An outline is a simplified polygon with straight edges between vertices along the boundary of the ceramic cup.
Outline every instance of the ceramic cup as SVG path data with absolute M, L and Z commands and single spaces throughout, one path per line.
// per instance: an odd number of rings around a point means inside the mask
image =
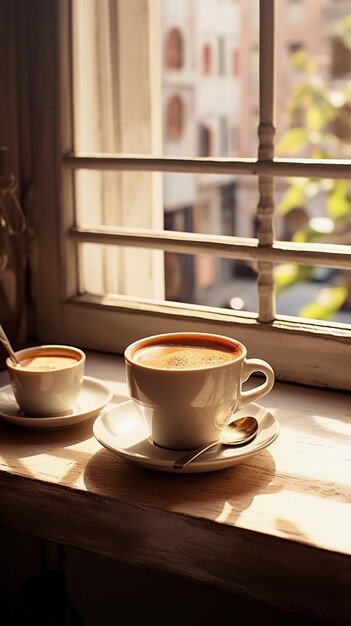
M 6 362 L 14 395 L 19 406 L 26 415 L 47 417 L 45 416 L 61 415 L 69 412 L 77 401 L 82 388 L 85 369 L 86 354 L 76 347 L 61 345 L 42 345 L 20 350 L 15 353 L 20 365 L 14 364 L 9 357 Z
M 265 360 L 253 358 L 248 360 L 246 347 L 239 341 L 228 337 L 206 333 L 183 333 L 161 334 L 144 338 L 133 343 L 127 347 L 124 354 L 127 384 L 130 396 L 146 421 L 152 440 L 161 447 L 180 450 L 190 450 L 217 439 L 233 414 L 246 405 L 257 400 L 268 393 L 274 385 L 274 373 L 272 368 Z M 255 372 L 262 372 L 266 377 L 263 383 L 250 390 L 242 390 L 242 384 Z

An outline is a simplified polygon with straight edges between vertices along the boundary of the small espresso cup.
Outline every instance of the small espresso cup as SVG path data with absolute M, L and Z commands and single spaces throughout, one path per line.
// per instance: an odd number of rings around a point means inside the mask
M 85 369 L 86 354 L 76 347 L 62 345 L 48 344 L 28 348 L 15 352 L 20 365 L 16 364 L 8 357 L 6 363 L 13 392 L 18 405 L 25 415 L 42 417 L 58 415 L 68 413 L 76 403 L 82 388 Z
M 230 420 L 233 414 L 246 405 L 257 400 L 268 393 L 274 385 L 274 373 L 272 368 L 265 360 L 254 358 L 248 360 L 246 347 L 239 341 L 229 337 L 208 333 L 176 332 L 147 337 L 130 344 L 126 349 L 124 355 L 126 376 L 129 394 L 146 422 L 153 442 L 161 447 L 179 450 L 191 450 L 217 439 Z M 242 384 L 255 372 L 263 373 L 266 377 L 263 383 L 250 390 L 242 390 Z

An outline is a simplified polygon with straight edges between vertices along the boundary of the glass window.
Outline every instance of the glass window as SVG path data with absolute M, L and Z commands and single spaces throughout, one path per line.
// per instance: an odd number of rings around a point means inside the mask
M 203 48 L 203 52 L 202 56 L 203 60 L 203 73 L 206 75 L 211 74 L 212 70 L 212 55 L 211 46 L 208 44 L 204 44 Z
M 183 105 L 180 97 L 176 95 L 172 95 L 167 102 L 166 123 L 166 135 L 168 140 L 177 140 L 181 137 L 183 129 Z
M 35 264 L 35 291 L 42 335 L 120 352 L 135 337 L 177 327 L 215 330 L 255 343 L 258 353 L 271 355 L 278 377 L 312 384 L 345 385 L 343 370 L 351 334 L 351 325 L 346 319 L 348 303 L 348 273 L 351 268 L 348 224 L 350 220 L 349 154 L 347 89 L 345 83 L 329 83 L 331 18 L 323 3 L 303 2 L 306 17 L 297 34 L 288 30 L 282 8 L 286 3 L 202 0 L 110 2 L 73 0 L 73 29 L 66 3 L 61 3 L 56 22 L 42 9 L 36 17 L 51 25 L 40 44 L 61 64 L 51 75 L 50 95 L 61 107 L 45 107 L 45 118 L 35 117 L 32 127 L 40 129 L 45 120 L 46 163 L 38 144 L 33 144 L 38 204 L 47 220 L 36 225 L 40 254 L 52 257 L 50 273 L 45 263 Z M 239 75 L 204 76 L 201 58 L 204 44 L 222 41 L 224 68 L 229 50 L 240 49 Z M 236 157 L 229 156 L 228 129 L 237 129 Z M 324 305 L 328 298 L 340 309 L 332 319 Z M 301 296 L 302 276 L 315 304 Z M 46 75 L 33 66 L 33 75 L 45 84 Z M 287 45 L 299 42 L 299 48 L 286 58 Z M 320 357 L 328 346 L 332 367 Z M 163 46 L 173 31 L 173 44 Z M 52 155 L 51 170 L 46 161 Z M 248 6 L 257 12 L 250 16 Z M 286 360 L 287 345 L 291 359 Z
M 173 28 L 166 34 L 166 41 L 165 62 L 167 69 L 178 69 L 182 68 L 183 64 L 183 41 L 181 31 L 177 28 Z
M 205 157 L 212 155 L 212 132 L 210 128 L 204 125 L 199 125 L 199 155 Z

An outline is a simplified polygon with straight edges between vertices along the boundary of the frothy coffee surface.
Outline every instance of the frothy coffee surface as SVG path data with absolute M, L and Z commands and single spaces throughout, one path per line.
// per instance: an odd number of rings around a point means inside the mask
M 77 359 L 73 356 L 59 355 L 51 355 L 38 355 L 26 358 L 21 360 L 20 363 L 21 368 L 24 369 L 34 371 L 50 371 L 64 368 L 72 365 L 77 363 Z
M 153 368 L 161 369 L 184 370 L 205 368 L 220 365 L 235 360 L 241 355 L 241 351 L 240 347 L 234 344 L 228 344 L 217 341 L 210 341 L 206 342 L 200 340 L 191 342 L 187 342 L 179 341 L 179 342 L 152 344 L 139 349 L 134 355 L 134 359 L 139 364 Z

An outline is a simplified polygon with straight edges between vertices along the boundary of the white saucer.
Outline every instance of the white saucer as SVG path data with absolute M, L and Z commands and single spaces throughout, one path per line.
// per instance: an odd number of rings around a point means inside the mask
M 83 387 L 77 402 L 71 411 L 67 414 L 48 417 L 33 417 L 27 416 L 20 410 L 13 394 L 11 385 L 0 388 L 0 418 L 15 425 L 28 428 L 42 430 L 67 428 L 97 415 L 111 401 L 113 394 L 107 386 L 97 379 L 85 376 L 83 380 Z
M 254 440 L 246 445 L 239 447 L 230 447 L 219 445 L 204 453 L 186 467 L 180 470 L 173 469 L 173 463 L 182 456 L 185 452 L 166 449 L 156 446 L 150 439 L 147 427 L 133 402 L 129 400 L 118 405 L 97 417 L 93 425 L 93 433 L 99 443 L 112 452 L 125 459 L 139 465 L 150 469 L 179 474 L 205 472 L 223 469 L 241 462 L 261 450 L 269 446 L 277 437 L 279 433 L 279 424 L 270 412 L 257 404 L 251 403 L 235 414 L 235 418 L 253 415 L 259 422 L 258 433 Z

